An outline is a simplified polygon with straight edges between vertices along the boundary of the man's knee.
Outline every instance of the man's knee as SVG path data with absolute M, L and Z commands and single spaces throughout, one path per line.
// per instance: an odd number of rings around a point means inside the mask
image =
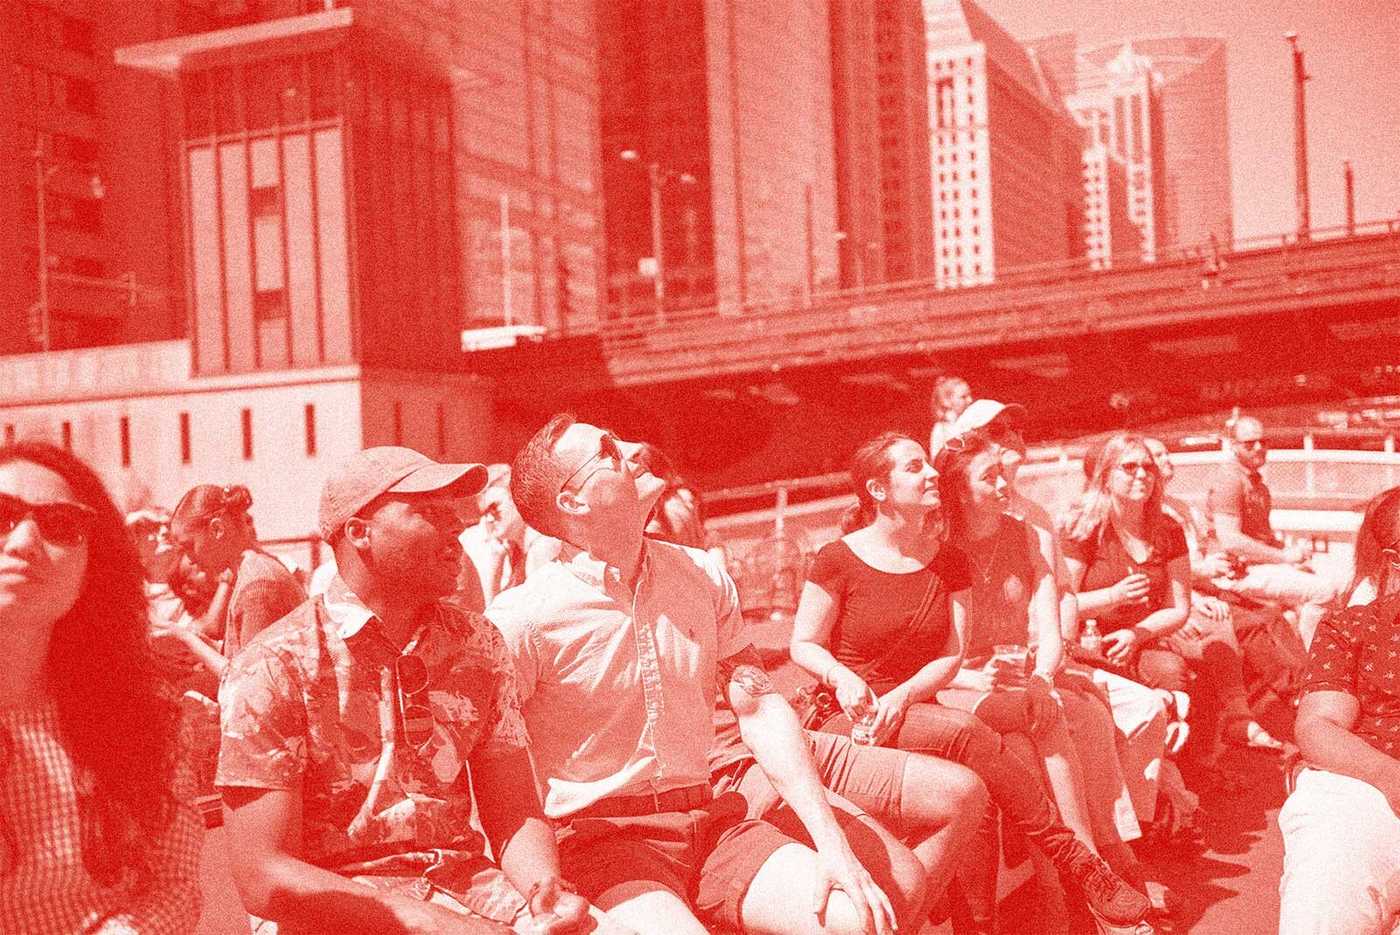
M 971 769 L 948 760 L 918 754 L 909 756 L 901 785 L 900 816 L 905 824 L 920 827 L 937 826 L 965 815 L 980 816 L 987 806 L 987 791 L 980 778 Z

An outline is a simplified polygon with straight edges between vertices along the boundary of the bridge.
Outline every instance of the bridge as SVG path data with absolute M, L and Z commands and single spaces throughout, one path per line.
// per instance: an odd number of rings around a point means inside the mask
M 727 314 L 711 309 L 666 313 L 665 318 L 608 322 L 602 331 L 603 355 L 615 385 L 693 379 L 903 355 L 930 354 L 990 346 L 1073 339 L 1089 333 L 1171 329 L 1215 320 L 1292 313 L 1315 313 L 1400 300 L 1400 224 L 1393 222 L 1315 231 L 1309 240 L 1277 237 L 1239 243 L 1228 253 L 1213 252 L 1208 245 L 1180 251 L 1156 263 L 1095 271 L 1084 261 L 1021 268 L 1000 273 L 992 285 L 944 289 L 928 281 L 819 295 L 809 304 L 769 304 Z

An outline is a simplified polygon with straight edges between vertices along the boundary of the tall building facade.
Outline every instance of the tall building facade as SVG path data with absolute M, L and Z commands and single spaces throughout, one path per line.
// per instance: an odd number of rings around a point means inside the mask
M 984 11 L 969 0 L 923 0 L 927 42 L 929 124 L 933 142 L 934 241 L 937 281 L 948 286 L 991 282 L 999 270 L 1084 256 L 1081 133 L 1035 59 Z
M 1142 259 L 1150 262 L 1156 259 L 1158 246 L 1165 236 L 1165 190 L 1163 113 L 1158 78 L 1147 59 L 1134 53 L 1131 44 L 1125 44 L 1115 56 L 1101 65 L 1086 59 L 1077 71 L 1077 89 L 1066 101 L 1079 124 L 1085 127 L 1092 145 L 1102 146 L 1127 167 L 1127 210 L 1140 235 Z
M 1067 102 L 1082 125 L 1104 129 L 1106 143 L 1129 167 L 1130 211 L 1142 234 L 1145 259 L 1178 247 L 1191 247 L 1214 239 L 1227 244 L 1234 238 L 1230 173 L 1226 46 L 1222 38 L 1186 36 L 1133 38 L 1080 47 L 1072 33 L 1061 33 L 1027 43 L 1067 96 Z
M 919 5 L 895 0 L 856 0 L 832 5 L 833 106 L 835 115 L 836 162 L 842 281 L 849 288 L 884 282 L 928 280 L 934 277 L 932 229 L 931 142 L 928 125 L 928 86 L 923 13 Z
M 731 0 L 622 0 L 597 5 L 600 53 L 602 156 L 610 303 L 620 315 L 655 313 L 657 274 L 663 278 L 663 308 L 712 307 L 730 311 L 752 303 L 793 300 L 836 283 L 838 250 L 828 5 L 817 0 L 786 0 L 758 5 Z
M 120 71 L 158 86 L 176 104 L 164 127 L 178 180 L 172 204 L 180 235 L 172 247 L 187 275 L 181 277 L 197 373 L 242 372 L 360 361 L 393 366 L 457 369 L 463 329 L 506 322 L 538 325 L 556 335 L 596 328 L 602 273 L 601 193 L 597 143 L 597 60 L 592 5 L 470 2 L 275 0 L 260 3 L 160 0 L 144 34 L 114 50 Z
M 1147 60 L 1160 81 L 1163 183 L 1163 214 L 1162 243 L 1168 247 L 1186 247 L 1208 242 L 1212 237 L 1222 244 L 1231 244 L 1234 236 L 1228 106 L 1227 49 L 1225 41 L 1219 37 L 1175 36 L 1131 39 L 1132 53 Z M 1084 54 L 1089 61 L 1112 60 L 1109 49 L 1090 48 Z
M 0 67 L 7 93 L 0 95 L 0 354 L 164 338 L 182 333 L 184 322 L 182 272 L 178 262 L 179 220 L 169 209 L 178 187 L 178 168 L 165 126 L 175 103 L 157 81 L 121 70 L 112 63 L 112 48 L 159 28 L 160 12 L 148 4 L 124 4 L 118 16 L 104 0 L 11 0 L 0 5 Z M 39 223 L 39 202 L 44 204 L 43 225 Z
M 1145 252 L 1141 230 L 1129 211 L 1130 195 L 1127 168 L 1117 154 L 1101 141 L 1086 135 L 1087 144 L 1083 153 L 1083 168 L 1085 203 L 1085 234 L 1086 254 L 1092 268 L 1101 269 L 1136 263 L 1143 258 Z
M 855 285 L 863 272 L 868 281 L 932 280 L 943 287 L 991 282 L 998 269 L 1067 259 L 1085 255 L 1080 133 L 1053 83 L 1032 56 L 978 6 L 966 0 L 865 0 L 834 5 L 832 24 L 841 224 L 844 232 L 843 283 Z

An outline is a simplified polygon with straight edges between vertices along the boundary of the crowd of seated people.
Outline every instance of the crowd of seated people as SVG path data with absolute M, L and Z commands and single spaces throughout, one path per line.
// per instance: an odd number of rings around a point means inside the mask
M 1 677 L 0 931 L 191 932 L 199 913 L 197 789 L 220 794 L 229 868 L 253 932 L 893 933 L 947 920 L 955 933 L 998 932 L 998 850 L 1019 840 L 1031 858 L 1039 932 L 1150 932 L 1171 913 L 1172 896 L 1143 863 L 1154 843 L 1192 832 L 1198 791 L 1238 783 L 1221 754 L 1231 745 L 1290 751 L 1298 707 L 1296 785 L 1284 812 L 1283 931 L 1384 931 L 1400 910 L 1400 769 L 1394 766 L 1393 633 L 1400 618 L 1400 495 L 1373 500 L 1359 534 L 1350 610 L 1324 615 L 1339 591 L 1269 528 L 1258 422 L 1232 424 L 1232 457 L 1204 505 L 1170 495 L 1171 459 L 1160 441 L 1120 432 L 1089 454 L 1083 495 L 1057 516 L 1019 490 L 1021 406 L 957 398 L 931 452 L 907 434 L 879 433 L 854 454 L 850 474 L 855 505 L 807 568 L 781 679 L 755 650 L 723 552 L 705 531 L 699 499 L 660 450 L 561 414 L 528 440 L 511 465 L 445 464 L 403 447 L 370 448 L 335 466 L 319 494 L 318 533 L 333 555 L 307 587 L 257 542 L 246 487 L 199 485 L 169 513 L 144 509 L 123 520 L 91 470 L 65 451 L 30 442 L 0 448 L 0 632 L 11 661 Z

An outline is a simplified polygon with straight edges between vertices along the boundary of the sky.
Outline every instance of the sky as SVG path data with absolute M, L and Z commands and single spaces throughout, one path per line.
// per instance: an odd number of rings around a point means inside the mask
M 1282 233 L 1296 228 L 1294 173 L 1292 63 L 1285 32 L 1297 31 L 1311 79 L 1307 84 L 1310 196 L 1314 229 L 1344 224 L 1343 161 L 1350 159 L 1354 170 L 1357 222 L 1400 217 L 1400 0 L 1081 0 L 978 0 L 978 4 L 1015 37 L 1024 40 L 1062 31 L 1075 31 L 1084 44 L 1142 35 L 1188 34 L 1224 37 L 1226 41 L 1235 237 L 1244 238 Z

